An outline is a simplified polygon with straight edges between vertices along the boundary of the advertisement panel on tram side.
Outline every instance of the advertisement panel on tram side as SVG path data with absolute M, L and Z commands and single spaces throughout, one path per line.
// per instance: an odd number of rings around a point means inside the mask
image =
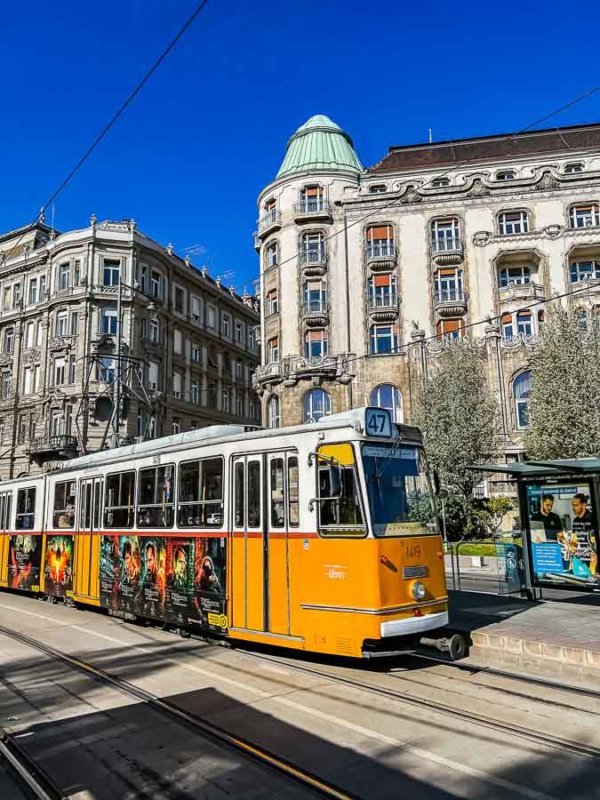
M 180 625 L 196 623 L 207 629 L 220 630 L 226 627 L 224 591 L 225 579 L 225 539 L 212 537 L 192 538 L 104 535 L 102 541 L 100 562 L 100 598 L 102 606 L 113 611 L 127 612 Z
M 39 591 L 40 577 L 41 547 L 41 535 L 12 535 L 9 540 L 8 567 L 8 587 L 13 589 L 33 591 Z
M 44 590 L 47 595 L 58 597 L 67 597 L 72 593 L 73 587 L 73 535 L 49 535 L 46 540 L 46 544 L 44 560 Z
M 526 490 L 534 575 L 536 582 L 593 588 L 600 588 L 600 573 L 598 561 L 599 541 L 597 526 L 597 511 L 594 507 L 589 481 L 582 481 L 547 485 L 529 485 Z

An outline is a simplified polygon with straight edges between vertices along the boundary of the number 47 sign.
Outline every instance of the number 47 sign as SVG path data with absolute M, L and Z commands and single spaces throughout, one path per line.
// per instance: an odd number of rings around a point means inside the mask
M 392 425 L 390 412 L 386 409 L 367 407 L 365 417 L 365 425 L 366 433 L 371 436 L 384 437 L 392 437 Z

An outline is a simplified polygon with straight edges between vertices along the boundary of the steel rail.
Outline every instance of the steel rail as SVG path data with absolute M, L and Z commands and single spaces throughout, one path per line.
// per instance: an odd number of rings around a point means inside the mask
M 75 657 L 57 650 L 51 646 L 30 637 L 22 633 L 0 626 L 0 634 L 26 645 L 90 676 L 103 684 L 109 684 L 123 693 L 134 697 L 165 714 L 172 716 L 215 742 L 244 755 L 260 765 L 266 765 L 288 778 L 319 795 L 336 800 L 360 800 L 359 796 L 351 794 L 323 780 L 312 773 L 297 766 L 262 747 L 233 734 L 218 726 L 184 710 L 169 702 L 115 675 Z
M 406 693 L 317 669 L 285 659 L 254 652 L 244 651 L 249 657 L 270 662 L 322 679 L 398 701 L 422 709 L 426 709 L 458 719 L 462 721 L 504 733 L 510 737 L 518 737 L 539 744 L 600 762 L 600 748 L 577 743 L 557 736 L 552 736 L 527 729 L 516 724 L 504 722 L 485 715 L 463 710 L 435 701 L 415 697 Z

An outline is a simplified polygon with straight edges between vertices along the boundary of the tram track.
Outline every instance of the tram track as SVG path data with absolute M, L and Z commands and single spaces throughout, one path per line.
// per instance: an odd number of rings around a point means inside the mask
M 407 693 L 325 670 L 320 669 L 283 658 L 244 650 L 245 654 L 252 658 L 273 663 L 307 675 L 354 689 L 367 692 L 421 709 L 426 709 L 468 723 L 503 733 L 511 737 L 518 737 L 529 742 L 600 762 L 600 747 L 579 743 L 557 736 L 553 736 L 526 728 L 517 724 L 505 722 L 486 715 L 458 708 L 436 701 L 414 696 Z
M 479 674 L 499 677 L 545 688 L 565 692 L 571 694 L 600 700 L 600 691 L 595 690 L 585 687 L 561 683 L 545 678 L 524 673 L 513 672 L 482 664 L 472 663 L 463 663 L 422 653 L 411 653 L 409 657 L 429 662 L 433 664 L 443 665 L 459 671 L 471 674 Z M 391 674 L 395 670 L 389 670 Z
M 322 779 L 313 773 L 302 768 L 266 749 L 232 733 L 152 693 L 86 661 L 58 650 L 25 634 L 0 626 L 0 634 L 46 655 L 74 669 L 84 673 L 101 684 L 108 685 L 125 695 L 141 701 L 159 712 L 172 718 L 217 744 L 262 766 L 277 772 L 285 778 L 311 791 L 313 795 L 336 800 L 362 800 L 359 796 L 352 794 Z M 63 794 L 51 793 L 57 791 L 48 780 L 45 795 L 39 795 L 40 800 L 62 800 Z M 29 761 L 29 767 L 22 766 L 25 771 L 41 774 L 35 764 L 23 754 L 22 762 Z

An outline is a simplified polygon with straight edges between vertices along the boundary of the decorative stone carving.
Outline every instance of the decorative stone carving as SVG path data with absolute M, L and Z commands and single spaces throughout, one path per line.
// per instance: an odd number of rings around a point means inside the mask
M 188 253 L 185 257 L 184 262 L 187 267 L 190 267 L 191 265 L 191 259 Z
M 39 349 L 35 348 L 29 348 L 22 351 L 22 361 L 26 364 L 30 364 L 39 361 L 41 357 L 41 353 Z
M 542 232 L 550 238 L 554 239 L 560 237 L 564 229 L 562 225 L 556 224 L 546 226 Z
M 166 252 L 170 257 L 173 253 L 174 247 L 172 243 L 170 242 L 169 242 L 166 248 Z
M 479 231 L 473 235 L 473 242 L 477 247 L 482 247 L 488 244 L 493 235 L 491 232 L 485 231 Z
M 557 189 L 560 185 L 558 181 L 552 174 L 550 171 L 544 171 L 543 175 L 538 183 L 535 187 L 536 191 L 552 191 Z
M 11 354 L 1 354 L 0 357 L 0 367 L 12 366 L 13 360 L 13 355 Z
M 471 187 L 467 193 L 467 197 L 485 197 L 490 196 L 491 192 L 484 184 L 480 178 L 475 178 Z

